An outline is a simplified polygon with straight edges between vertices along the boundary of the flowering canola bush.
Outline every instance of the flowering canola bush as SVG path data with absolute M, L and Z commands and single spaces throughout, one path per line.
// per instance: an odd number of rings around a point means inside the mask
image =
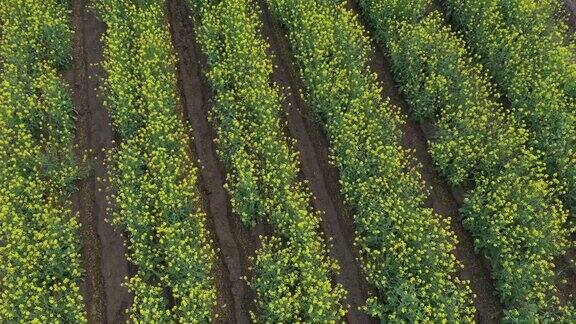
M 102 0 L 96 4 L 100 14 L 108 29 L 103 37 L 105 60 L 103 64 L 108 76 L 104 88 L 114 128 L 121 138 L 121 143 L 110 155 L 110 181 L 116 192 L 111 198 L 115 206 L 112 212 L 113 223 L 128 234 L 128 258 L 137 268 L 137 273 L 126 283 L 135 300 L 129 310 L 131 321 L 146 323 L 168 323 L 175 322 L 208 323 L 215 317 L 216 292 L 212 275 L 216 255 L 205 224 L 205 217 L 197 190 L 197 169 L 191 159 L 185 125 L 177 111 L 175 59 L 165 16 L 163 1 Z M 165 293 L 167 288 L 175 300 L 171 308 Z
M 568 321 L 576 315 L 572 306 L 565 307 L 559 302 L 553 258 L 565 254 L 568 244 L 568 232 L 563 225 L 567 218 L 567 213 L 559 199 L 562 189 L 557 179 L 547 176 L 541 154 L 527 147 L 530 132 L 494 99 L 497 95 L 486 74 L 468 54 L 463 41 L 445 25 L 438 11 L 426 14 L 430 0 L 415 1 L 399 0 L 379 1 L 361 0 L 361 7 L 376 32 L 376 37 L 386 48 L 390 56 L 396 79 L 412 107 L 414 119 L 436 119 L 437 132 L 430 149 L 433 160 L 452 185 L 470 185 L 472 189 L 461 210 L 464 225 L 473 235 L 476 249 L 490 260 L 496 288 L 506 308 L 506 319 L 515 322 Z
M 83 300 L 79 288 L 82 275 L 80 264 L 80 243 L 76 233 L 79 227 L 76 215 L 72 212 L 69 197 L 73 189 L 73 181 L 79 177 L 79 171 L 73 149 L 73 110 L 67 87 L 58 72 L 71 62 L 71 31 L 68 25 L 68 12 L 62 1 L 4 0 L 0 6 L 0 290 L 0 320 L 7 323 L 53 323 L 57 322 L 86 323 Z
M 574 53 L 571 46 L 564 46 L 559 30 L 564 28 L 546 27 L 546 19 L 541 19 L 542 14 L 537 12 L 550 5 L 549 1 L 532 1 L 484 0 L 446 0 L 446 6 L 450 16 L 461 29 L 470 45 L 478 55 L 478 59 L 485 65 L 503 93 L 511 101 L 511 110 L 517 119 L 526 124 L 529 134 L 529 145 L 542 152 L 550 174 L 556 174 L 567 189 L 564 197 L 567 206 L 575 216 L 576 200 L 576 124 L 575 80 Z M 519 17 L 526 14 L 531 19 Z
M 546 51 L 549 71 L 546 73 L 556 73 L 561 77 L 556 80 L 567 94 L 572 98 L 576 98 L 576 45 L 572 42 L 566 42 L 566 36 L 568 33 L 568 26 L 564 20 L 559 17 L 566 15 L 563 1 L 551 0 L 509 0 L 498 2 L 499 10 L 506 25 L 515 29 L 538 40 L 540 48 Z
M 341 286 L 333 283 L 332 279 L 338 271 L 338 266 L 334 260 L 328 257 L 327 247 L 319 232 L 320 215 L 310 208 L 311 195 L 304 183 L 298 179 L 299 166 L 293 140 L 284 135 L 284 124 L 279 121 L 282 113 L 281 98 L 278 87 L 270 82 L 272 63 L 270 58 L 266 53 L 267 45 L 259 33 L 261 27 L 257 14 L 258 8 L 246 0 L 225 0 L 217 1 L 198 0 L 189 2 L 194 10 L 199 40 L 208 60 L 207 74 L 215 93 L 212 115 L 217 128 L 219 153 L 229 172 L 226 184 L 232 198 L 233 209 L 247 226 L 264 220 L 273 227 L 275 232 L 272 237 L 262 238 L 262 246 L 256 253 L 250 285 L 256 291 L 258 311 L 253 316 L 255 321 L 274 323 L 317 322 L 338 322 L 346 313 L 340 303 L 346 293 Z
M 426 197 L 424 183 L 408 152 L 400 146 L 402 120 L 396 109 L 382 99 L 376 76 L 367 68 L 369 43 L 354 14 L 335 1 L 268 0 L 272 12 L 285 26 L 304 82 L 306 98 L 323 122 L 331 145 L 331 158 L 340 171 L 342 189 L 346 202 L 355 210 L 356 242 L 361 252 L 361 262 L 369 283 L 375 287 L 377 294 L 367 301 L 366 311 L 386 322 L 472 322 L 474 315 L 471 291 L 467 282 L 456 277 L 455 272 L 461 267 L 452 253 L 456 244 L 456 237 L 450 229 L 449 221 L 422 206 Z

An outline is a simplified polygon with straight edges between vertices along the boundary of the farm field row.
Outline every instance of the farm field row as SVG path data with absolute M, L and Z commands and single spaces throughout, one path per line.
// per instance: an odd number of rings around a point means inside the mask
M 419 119 L 434 119 L 437 127 L 437 136 L 431 143 L 430 151 L 440 170 L 451 184 L 459 186 L 467 184 L 472 188 L 461 210 L 464 225 L 474 236 L 477 250 L 489 260 L 492 268 L 495 286 L 505 306 L 506 320 L 529 322 L 544 318 L 556 320 L 573 316 L 573 310 L 562 308 L 554 281 L 554 264 L 551 260 L 566 253 L 569 232 L 565 227 L 567 212 L 558 199 L 561 189 L 557 180 L 544 174 L 545 164 L 539 161 L 543 156 L 527 146 L 528 131 L 494 99 L 494 89 L 479 66 L 471 59 L 462 40 L 446 26 L 438 12 L 421 15 L 431 3 L 430 1 L 411 2 L 413 11 L 402 11 L 408 4 L 401 1 L 381 7 L 378 1 L 361 1 L 363 9 L 379 33 L 377 37 L 387 47 L 397 79 L 413 110 L 413 117 Z M 499 233 L 509 233 L 505 237 Z
M 228 172 L 226 185 L 232 200 L 232 209 L 248 227 L 264 221 L 271 225 L 274 235 L 261 238 L 261 245 L 253 260 L 253 276 L 250 280 L 250 285 L 256 292 L 257 311 L 254 316 L 261 321 L 286 322 L 318 321 L 323 322 L 337 321 L 345 312 L 339 302 L 345 294 L 341 286 L 331 283 L 331 278 L 338 269 L 337 263 L 328 257 L 326 246 L 322 237 L 318 235 L 320 215 L 310 208 L 310 194 L 307 187 L 298 178 L 299 167 L 293 141 L 285 137 L 280 118 L 281 98 L 277 87 L 269 82 L 273 67 L 270 59 L 266 53 L 266 44 L 259 34 L 260 25 L 253 5 L 244 0 L 229 0 L 214 4 L 209 1 L 190 1 L 192 12 L 197 12 L 199 41 L 207 57 L 208 77 L 214 91 L 214 107 L 213 116 L 216 121 L 220 156 Z
M 530 130 L 530 145 L 543 153 L 551 173 L 557 173 L 566 188 L 565 199 L 568 207 L 573 208 L 575 199 L 576 172 L 573 167 L 576 162 L 576 117 L 573 113 L 574 109 L 576 66 L 573 62 L 575 53 L 573 46 L 564 45 L 565 24 L 552 24 L 548 18 L 554 11 L 559 2 L 545 1 L 541 4 L 534 1 L 490 1 L 487 6 L 479 6 L 477 2 L 457 1 L 445 1 L 450 16 L 463 31 L 470 45 L 480 56 L 480 60 L 490 72 L 502 93 L 509 99 L 511 112 Z
M 37 2 L 3 1 L 0 11 L 1 32 L 0 41 L 0 279 L 0 318 L 4 322 L 54 322 L 59 320 L 69 322 L 85 322 L 86 318 L 79 286 L 82 276 L 80 261 L 80 244 L 77 234 L 79 223 L 69 199 L 74 180 L 80 176 L 81 160 L 77 159 L 73 147 L 73 109 L 70 96 L 63 81 L 58 77 L 58 70 L 68 67 L 71 60 L 71 31 L 67 23 L 65 6 L 54 0 L 42 5 Z
M 355 209 L 356 242 L 360 252 L 362 265 L 369 283 L 377 289 L 378 294 L 368 300 L 366 310 L 371 315 L 386 320 L 419 320 L 428 321 L 434 318 L 448 320 L 460 319 L 471 320 L 474 312 L 471 306 L 471 293 L 465 283 L 457 279 L 454 274 L 458 266 L 452 254 L 456 240 L 446 220 L 422 205 L 426 197 L 423 183 L 416 169 L 411 166 L 410 155 L 399 145 L 401 117 L 381 97 L 375 76 L 366 68 L 368 44 L 351 12 L 336 3 L 294 1 L 270 1 L 271 10 L 286 27 L 304 82 L 307 100 L 321 118 L 330 142 L 332 158 L 340 172 L 342 191 L 347 203 Z
M 106 0 L 98 3 L 98 11 L 107 27 L 103 40 L 105 58 L 103 65 L 108 76 L 103 89 L 106 96 L 106 105 L 110 112 L 113 127 L 118 134 L 121 142 L 109 155 L 110 182 L 116 192 L 110 199 L 115 207 L 110 219 L 128 236 L 128 259 L 137 269 L 126 284 L 133 297 L 129 312 L 131 320 L 137 322 L 170 322 L 176 320 L 203 322 L 211 318 L 216 295 L 212 274 L 215 258 L 213 243 L 205 227 L 205 218 L 197 188 L 198 171 L 192 160 L 185 125 L 177 109 L 175 59 L 161 0 L 139 4 L 126 0 Z
M 96 0 L 62 1 L 6 0 L 0 11 L 0 322 L 141 322 L 148 323 L 351 322 L 575 322 L 576 266 L 573 259 L 576 174 L 575 51 L 569 26 L 575 15 L 558 1 L 506 0 L 362 0 L 345 2 L 332 0 Z

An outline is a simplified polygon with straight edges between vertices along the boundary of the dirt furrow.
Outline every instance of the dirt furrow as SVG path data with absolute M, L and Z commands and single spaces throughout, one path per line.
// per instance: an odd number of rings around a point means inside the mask
M 322 229 L 324 233 L 330 240 L 330 255 L 342 266 L 336 280 L 348 291 L 345 302 L 349 308 L 347 318 L 349 323 L 366 323 L 372 320 L 363 312 L 358 309 L 365 303 L 368 296 L 368 285 L 363 275 L 358 259 L 358 252 L 353 248 L 354 232 L 352 216 L 347 210 L 340 194 L 339 175 L 335 167 L 329 164 L 328 156 L 329 152 L 328 141 L 318 125 L 313 121 L 312 112 L 300 95 L 303 86 L 296 68 L 294 59 L 281 26 L 271 15 L 265 1 L 261 0 L 260 4 L 263 27 L 262 33 L 269 43 L 275 69 L 272 76 L 272 80 L 279 85 L 284 97 L 283 104 L 290 136 L 296 139 L 296 144 L 303 174 L 314 197 L 313 206 L 322 213 Z
M 67 78 L 72 89 L 72 101 L 77 114 L 76 119 L 76 142 L 79 154 L 87 154 L 90 164 L 89 175 L 79 181 L 76 205 L 80 215 L 83 247 L 82 253 L 85 276 L 83 291 L 89 323 L 117 323 L 126 321 L 125 309 L 131 304 L 131 298 L 126 288 L 120 285 L 129 272 L 129 266 L 125 256 L 125 238 L 106 221 L 108 204 L 107 196 L 110 192 L 106 185 L 107 174 L 104 162 L 106 154 L 103 150 L 114 146 L 113 133 L 107 111 L 104 107 L 96 89 L 100 86 L 100 78 L 103 74 L 99 64 L 102 59 L 102 50 L 99 39 L 104 31 L 104 25 L 98 21 L 89 7 L 89 0 L 77 0 L 72 2 L 72 27 L 74 31 L 73 67 Z
M 566 7 L 571 14 L 571 16 L 572 16 L 576 15 L 576 2 L 573 0 L 564 0 L 565 7 Z
M 568 26 L 567 35 L 568 40 L 566 41 L 571 41 L 576 29 L 576 2 L 573 0 L 564 0 L 564 6 L 565 12 L 563 16 L 559 18 L 561 19 L 565 19 L 566 22 Z
M 561 302 L 567 304 L 572 304 L 576 297 L 576 275 L 574 271 L 574 261 L 569 261 L 573 259 L 570 254 L 574 252 L 569 250 L 569 255 L 563 257 L 557 258 L 556 263 L 555 261 L 557 271 L 559 275 L 560 282 L 558 283 L 559 295 Z
M 416 123 L 409 118 L 403 129 L 404 136 L 402 146 L 414 150 L 415 157 L 422 166 L 421 173 L 426 184 L 431 190 L 426 203 L 428 207 L 433 208 L 435 212 L 451 220 L 452 228 L 458 238 L 455 255 L 464 267 L 457 275 L 461 278 L 470 281 L 473 293 L 477 296 L 474 301 L 477 311 L 476 318 L 479 323 L 497 323 L 502 315 L 502 306 L 497 298 L 490 273 L 488 262 L 474 251 L 473 238 L 463 227 L 459 218 L 459 208 L 462 204 L 465 194 L 465 190 L 461 188 L 451 188 L 435 169 L 430 155 L 428 151 L 428 141 L 434 138 L 434 125 L 430 123 Z M 394 106 L 399 107 L 404 115 L 410 116 L 410 107 L 395 84 L 390 64 L 386 55 L 378 44 L 372 38 L 373 53 L 370 62 L 372 70 L 376 72 L 383 87 L 382 97 L 389 99 Z M 361 13 L 360 7 L 353 0 L 349 5 L 356 13 Z M 360 18 L 365 29 L 371 35 L 370 30 Z
M 270 231 L 269 227 L 262 224 L 251 230 L 246 229 L 240 221 L 239 217 L 232 212 L 228 193 L 224 189 L 226 174 L 217 156 L 215 143 L 216 133 L 209 122 L 208 115 L 211 105 L 209 99 L 213 94 L 202 71 L 206 65 L 205 58 L 200 49 L 190 17 L 190 13 L 183 0 L 167 0 L 167 11 L 171 26 L 173 41 L 179 59 L 178 72 L 180 95 L 184 108 L 184 113 L 191 126 L 194 139 L 194 149 L 200 166 L 201 192 L 209 218 L 209 226 L 219 248 L 219 263 L 216 275 L 218 294 L 218 321 L 229 323 L 250 323 L 250 311 L 254 310 L 255 295 L 242 277 L 250 277 L 249 264 L 249 257 L 253 256 L 259 245 L 258 235 L 267 235 Z

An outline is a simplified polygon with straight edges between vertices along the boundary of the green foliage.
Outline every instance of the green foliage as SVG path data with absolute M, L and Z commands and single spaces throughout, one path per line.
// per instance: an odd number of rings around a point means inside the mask
M 378 39 L 386 48 L 390 56 L 396 79 L 414 110 L 413 117 L 417 119 L 436 119 L 437 133 L 431 144 L 431 153 L 438 167 L 451 184 L 458 185 L 469 185 L 473 188 L 462 209 L 463 224 L 474 236 L 476 249 L 490 260 L 496 288 L 507 309 L 506 320 L 526 322 L 568 320 L 574 315 L 574 309 L 560 306 L 552 259 L 565 253 L 568 245 L 568 232 L 565 228 L 567 213 L 558 198 L 564 190 L 555 178 L 546 175 L 542 155 L 528 148 L 529 132 L 513 115 L 509 115 L 495 99 L 497 95 L 487 76 L 468 54 L 463 41 L 444 24 L 438 12 L 423 16 L 429 0 L 420 1 L 419 6 L 408 0 L 384 1 L 361 0 L 361 4 L 368 19 L 374 27 Z M 412 9 L 411 15 L 406 13 L 407 6 Z
M 340 171 L 342 189 L 347 203 L 355 209 L 356 241 L 361 253 L 361 261 L 369 283 L 377 289 L 377 296 L 371 297 L 365 310 L 385 322 L 472 322 L 474 311 L 471 292 L 467 282 L 459 280 L 454 274 L 460 266 L 452 253 L 457 242 L 447 220 L 422 206 L 426 198 L 424 184 L 408 151 L 400 147 L 402 120 L 396 110 L 381 98 L 376 76 L 369 71 L 367 54 L 371 49 L 356 16 L 342 5 L 332 1 L 268 0 L 272 12 L 285 26 L 304 81 L 306 98 L 322 120 L 331 143 L 333 161 Z
M 139 272 L 126 284 L 135 298 L 130 310 L 131 319 L 136 322 L 209 322 L 214 316 L 213 311 L 216 300 L 216 292 L 212 276 L 215 259 L 215 252 L 205 226 L 205 219 L 197 189 L 197 169 L 191 159 L 185 125 L 177 110 L 175 60 L 162 1 L 102 0 L 97 6 L 107 28 L 103 41 L 105 45 L 104 67 L 108 76 L 105 83 L 105 91 L 115 130 L 121 135 L 122 142 L 111 154 L 110 182 L 117 193 L 111 198 L 114 203 L 113 222 L 129 235 L 129 260 L 137 266 Z M 167 287 L 176 301 L 170 310 L 164 292 Z
M 161 286 L 147 283 L 147 280 L 138 274 L 129 279 L 128 287 L 129 287 L 133 295 L 133 302 L 130 311 L 130 318 L 132 322 L 145 324 L 146 323 L 170 323 L 174 322 L 171 313 L 168 309 L 168 302 L 165 297 L 164 291 Z M 189 320 L 193 320 L 192 316 Z
M 502 91 L 511 102 L 511 109 L 516 118 L 526 124 L 530 132 L 529 146 L 542 151 L 550 174 L 557 173 L 567 190 L 565 201 L 570 210 L 576 208 L 576 133 L 576 120 L 574 94 L 574 53 L 571 48 L 562 44 L 561 28 L 548 27 L 549 20 L 544 18 L 551 9 L 542 9 L 552 6 L 551 1 L 465 0 L 447 0 L 446 4 L 450 15 L 460 28 L 480 59 L 486 66 Z M 519 17 L 526 14 L 531 19 Z
M 334 323 L 339 322 L 344 314 L 344 310 L 335 305 L 334 294 L 323 293 L 323 287 L 331 287 L 330 278 L 326 276 L 327 270 L 334 273 L 338 271 L 338 266 L 328 258 L 327 253 L 317 253 L 324 249 L 320 240 L 311 241 L 307 244 L 302 244 L 293 240 L 283 240 L 277 237 L 263 239 L 262 247 L 256 255 L 256 273 L 250 285 L 258 292 L 260 298 L 258 303 L 263 312 L 254 318 L 255 322 L 280 323 L 302 323 L 312 321 L 326 323 Z M 336 290 L 337 293 L 342 294 L 342 290 Z M 341 294 L 336 296 L 341 298 Z
M 576 44 L 566 42 L 565 39 L 568 32 L 568 25 L 560 18 L 563 8 L 563 1 L 551 0 L 509 0 L 503 1 L 498 1 L 499 10 L 502 15 L 503 20 L 507 26 L 527 35 L 533 40 L 537 40 L 539 44 L 535 44 L 546 53 L 548 61 L 546 73 L 553 73 L 561 76 L 555 80 L 571 98 L 576 98 Z
M 475 248 L 488 258 L 492 266 L 493 276 L 501 299 L 507 307 L 505 320 L 515 322 L 570 322 L 576 314 L 572 306 L 562 307 L 557 293 L 554 258 L 565 254 L 567 247 L 567 232 L 563 226 L 568 216 L 559 200 L 558 182 L 545 175 L 545 165 L 528 152 L 512 159 L 503 166 L 503 171 L 496 176 L 477 178 L 477 186 L 466 200 L 462 212 L 464 226 L 472 232 L 475 238 Z
M 65 67 L 71 56 L 71 31 L 68 26 L 68 13 L 65 7 L 57 1 L 5 0 L 0 7 L 0 267 L 0 318 L 3 322 L 16 323 L 86 322 L 85 313 L 79 286 L 82 275 L 80 265 L 79 241 L 76 235 L 79 225 L 69 200 L 74 180 L 78 178 L 78 169 L 73 149 L 73 125 L 71 100 L 65 83 L 59 78 L 57 69 Z
M 198 0 L 189 2 L 195 10 L 200 42 L 208 58 L 208 76 L 215 93 L 215 102 L 212 116 L 217 126 L 219 153 L 229 171 L 226 186 L 231 195 L 233 209 L 247 226 L 264 220 L 275 229 L 276 237 L 263 239 L 263 247 L 257 251 L 254 261 L 254 276 L 249 283 L 257 294 L 258 313 L 254 315 L 254 320 L 265 322 L 338 322 L 345 314 L 345 310 L 340 304 L 345 292 L 340 285 L 336 285 L 331 281 L 339 269 L 335 261 L 328 257 L 327 248 L 319 233 L 320 215 L 310 209 L 311 194 L 304 183 L 298 180 L 299 164 L 293 140 L 284 135 L 284 124 L 279 121 L 282 113 L 281 98 L 278 87 L 270 82 L 273 65 L 267 53 L 267 46 L 260 34 L 261 27 L 257 13 L 258 8 L 246 0 L 233 0 L 211 1 Z

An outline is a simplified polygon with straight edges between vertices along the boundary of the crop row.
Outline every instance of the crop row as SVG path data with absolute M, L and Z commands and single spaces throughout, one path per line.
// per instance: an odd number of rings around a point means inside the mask
M 467 198 L 461 211 L 464 225 L 473 235 L 476 249 L 490 261 L 496 288 L 506 308 L 506 318 L 512 321 L 529 322 L 565 319 L 575 315 L 572 308 L 563 308 L 559 302 L 553 258 L 566 252 L 568 231 L 563 227 L 568 215 L 559 199 L 562 190 L 557 180 L 546 175 L 541 154 L 527 147 L 528 131 L 495 100 L 495 91 L 483 70 L 472 60 L 462 40 L 445 25 L 439 12 L 425 14 L 431 0 L 410 0 L 386 1 L 360 0 L 364 13 L 376 31 L 376 37 L 386 48 L 390 56 L 396 79 L 409 101 L 416 119 L 434 119 L 438 132 L 431 143 L 430 152 L 439 169 L 452 185 L 465 185 L 474 187 Z
M 340 181 L 346 202 L 355 212 L 356 242 L 360 250 L 361 260 L 368 282 L 376 288 L 378 294 L 369 299 L 366 308 L 371 315 L 380 317 L 382 321 L 406 321 L 413 322 L 442 321 L 472 321 L 474 313 L 471 291 L 467 282 L 456 277 L 455 273 L 460 266 L 452 253 L 457 242 L 447 219 L 422 206 L 426 197 L 426 189 L 409 151 L 400 146 L 402 120 L 396 109 L 382 99 L 376 75 L 368 69 L 368 54 L 371 48 L 356 17 L 338 1 L 268 0 L 271 10 L 286 28 L 304 82 L 306 98 L 323 122 L 331 145 L 331 158 L 340 171 Z
M 79 284 L 82 276 L 80 262 L 80 244 L 77 234 L 79 224 L 69 199 L 73 189 L 73 181 L 80 176 L 73 148 L 74 125 L 72 105 L 67 86 L 59 77 L 61 70 L 67 68 L 71 60 L 71 43 L 72 33 L 68 25 L 68 12 L 62 1 L 50 0 L 44 1 L 4 0 L 0 6 L 0 263 L 0 318 L 2 322 L 15 323 L 86 322 L 83 300 L 80 293 Z
M 293 140 L 284 135 L 285 124 L 281 122 L 282 111 L 281 98 L 278 87 L 270 82 L 273 66 L 270 58 L 266 53 L 267 45 L 260 34 L 261 23 L 257 14 L 259 9 L 247 0 L 230 0 L 214 1 L 198 0 L 189 2 L 196 12 L 199 39 L 208 61 L 207 75 L 215 93 L 212 115 L 217 126 L 219 153 L 229 172 L 226 185 L 231 195 L 233 208 L 247 226 L 264 221 L 274 227 L 275 233 L 271 238 L 262 238 L 262 248 L 257 251 L 250 285 L 257 293 L 258 314 L 252 315 L 257 319 L 267 322 L 336 322 L 346 313 L 340 304 L 345 292 L 341 286 L 331 282 L 339 268 L 336 262 L 328 257 L 326 245 L 319 235 L 320 214 L 310 209 L 311 195 L 303 182 L 298 179 L 299 163 Z
M 523 7 L 514 0 L 505 6 L 506 1 L 496 0 L 483 1 L 447 0 L 446 4 L 451 17 L 462 30 L 471 47 L 477 52 L 479 58 L 485 65 L 501 90 L 511 102 L 511 109 L 518 120 L 526 124 L 529 131 L 529 145 L 543 152 L 550 174 L 558 173 L 559 178 L 567 188 L 566 199 L 567 207 L 572 211 L 576 206 L 576 122 L 575 105 L 573 96 L 575 82 L 571 82 L 574 66 L 569 64 L 574 54 L 570 49 L 562 46 L 560 35 L 541 32 L 537 18 L 534 22 L 534 28 L 528 27 L 529 22 L 517 17 L 521 14 L 527 14 L 540 4 Z M 507 9 L 507 7 L 516 7 L 519 11 Z
M 545 73 L 554 73 L 562 77 L 555 79 L 565 92 L 572 98 L 576 98 L 576 65 L 574 62 L 576 59 L 576 44 L 572 43 L 566 42 L 566 35 L 568 32 L 568 25 L 558 16 L 562 15 L 564 1 L 552 0 L 508 0 L 506 1 L 498 1 L 497 4 L 502 15 L 502 20 L 508 27 L 533 39 L 537 39 L 539 48 L 545 50 L 548 57 L 548 67 L 552 68 Z
M 216 292 L 212 276 L 215 259 L 215 252 L 205 224 L 205 218 L 197 189 L 197 171 L 189 151 L 189 140 L 186 134 L 187 128 L 178 110 L 175 58 L 163 6 L 164 1 L 103 0 L 96 4 L 107 29 L 103 37 L 105 60 L 103 65 L 107 74 L 105 82 L 106 105 L 110 112 L 114 129 L 119 135 L 122 143 L 110 153 L 110 181 L 115 192 L 111 199 L 115 206 L 112 210 L 112 222 L 126 233 L 128 238 L 128 259 L 137 267 L 137 271 L 126 284 L 134 299 L 129 311 L 132 321 L 148 323 L 185 322 L 207 322 L 214 318 Z M 166 290 L 170 291 L 173 303 L 169 301 Z

